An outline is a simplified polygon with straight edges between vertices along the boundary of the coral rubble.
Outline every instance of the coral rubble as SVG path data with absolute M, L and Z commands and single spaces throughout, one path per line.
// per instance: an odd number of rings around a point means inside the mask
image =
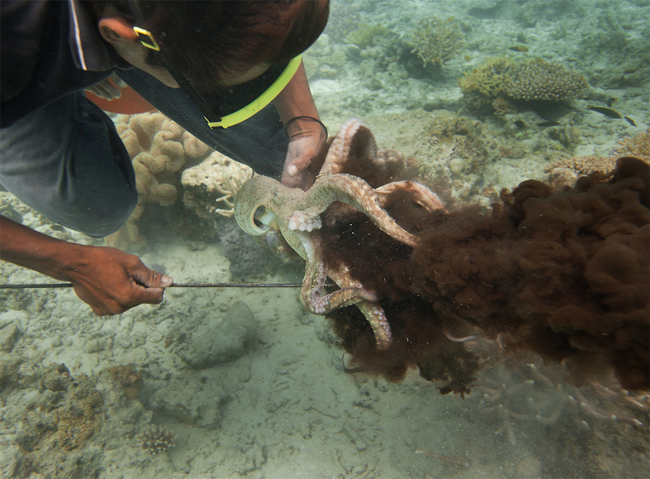
M 198 165 L 187 169 L 182 173 L 181 180 L 184 190 L 183 202 L 187 208 L 192 210 L 201 218 L 206 218 L 215 213 L 228 217 L 233 216 L 233 206 L 232 199 L 239 190 L 242 184 L 252 176 L 253 172 L 251 168 L 235 161 L 218 152 L 214 152 Z
M 18 373 L 16 383 L 12 386 L 21 389 L 33 389 L 33 393 L 24 396 L 25 400 L 21 405 L 20 427 L 15 439 L 21 453 L 16 463 L 13 477 L 89 477 L 97 468 L 97 453 L 87 447 L 87 443 L 101 429 L 104 407 L 104 402 L 92 379 L 82 373 L 73 378 L 65 364 L 51 364 L 47 367 L 29 366 L 23 362 L 23 374 Z

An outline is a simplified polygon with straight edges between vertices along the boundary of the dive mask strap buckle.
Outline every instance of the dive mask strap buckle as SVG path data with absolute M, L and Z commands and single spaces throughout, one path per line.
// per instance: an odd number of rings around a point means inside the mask
M 156 51 L 160 51 L 161 49 L 154 36 L 151 32 L 145 29 L 135 26 L 134 25 L 133 29 L 136 34 L 142 45 L 149 49 Z

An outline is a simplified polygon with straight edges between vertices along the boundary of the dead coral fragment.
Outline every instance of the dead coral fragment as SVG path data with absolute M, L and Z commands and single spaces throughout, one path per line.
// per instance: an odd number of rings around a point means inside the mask
M 419 22 L 412 34 L 412 39 L 409 43 L 413 48 L 412 53 L 417 53 L 424 63 L 424 67 L 429 63 L 436 65 L 441 65 L 452 58 L 458 55 L 464 46 L 464 37 L 460 29 L 459 24 L 452 21 L 445 21 L 435 16 L 431 16 L 423 19 Z
M 144 429 L 142 433 L 138 438 L 143 449 L 154 455 L 163 453 L 175 446 L 175 440 L 176 436 L 164 426 L 158 426 L 153 424 L 149 424 Z
M 194 210 L 199 217 L 206 218 L 213 213 L 228 217 L 233 216 L 233 206 L 232 199 L 246 181 L 252 177 L 253 173 L 251 168 L 235 161 L 218 152 L 214 152 L 200 164 L 194 167 L 186 169 L 183 173 L 181 179 L 185 192 L 183 200 L 187 208 Z

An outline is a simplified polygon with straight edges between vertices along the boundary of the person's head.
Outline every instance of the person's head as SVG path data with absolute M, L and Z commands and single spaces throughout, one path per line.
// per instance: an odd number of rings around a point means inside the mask
M 174 80 L 167 74 L 162 62 L 181 73 L 201 92 L 211 94 L 220 86 L 236 84 L 252 79 L 272 65 L 285 63 L 307 49 L 318 37 L 325 27 L 329 11 L 329 0 L 325 0 L 197 1 L 118 1 L 104 1 L 95 6 L 100 32 L 122 57 L 134 65 L 152 74 L 171 86 L 176 86 Z M 152 33 L 160 47 L 160 52 L 155 52 L 144 47 L 132 29 L 135 25 Z M 137 19 L 130 16 L 134 6 L 137 11 Z

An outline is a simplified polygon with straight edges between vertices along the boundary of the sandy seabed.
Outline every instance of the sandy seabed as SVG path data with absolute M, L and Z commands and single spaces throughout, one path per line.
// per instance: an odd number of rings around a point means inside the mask
M 535 371 L 525 363 L 508 368 L 496 360 L 466 399 L 439 395 L 435 385 L 422 380 L 414 370 L 401 385 L 343 370 L 345 359 L 327 319 L 306 313 L 299 302 L 297 289 L 173 289 L 169 289 L 161 306 L 143 305 L 116 317 L 98 318 L 68 290 L 27 290 L 2 293 L 3 312 L 0 316 L 1 360 L 0 453 L 3 477 L 90 477 L 113 478 L 158 477 L 270 478 L 443 477 L 473 478 L 598 477 L 645 477 L 648 472 L 648 428 L 590 415 L 565 398 L 574 393 L 565 383 L 547 384 L 554 368 L 537 363 Z M 229 282 L 228 261 L 220 254 L 219 245 L 204 245 L 194 252 L 172 238 L 140 255 L 146 264 L 162 264 L 177 282 Z M 175 437 L 174 446 L 156 456 L 143 449 L 140 437 L 149 423 L 166 427 Z M 2 272 L 3 282 L 42 281 L 39 276 L 4 263 Z M 618 401 L 597 404 L 600 412 L 636 414 Z M 295 282 L 301 275 L 300 265 L 281 276 L 267 277 L 265 282 Z M 111 374 L 111 367 L 125 366 L 143 382 L 123 380 Z M 237 302 L 244 302 L 252 316 L 245 311 L 234 321 L 227 315 Z M 84 399 L 100 394 L 92 410 L 84 410 Z M 222 349 L 216 350 L 202 341 L 204 336 Z M 71 425 L 62 421 L 78 408 Z M 75 240 L 76 233 L 57 231 Z M 72 384 L 56 379 L 70 376 Z

